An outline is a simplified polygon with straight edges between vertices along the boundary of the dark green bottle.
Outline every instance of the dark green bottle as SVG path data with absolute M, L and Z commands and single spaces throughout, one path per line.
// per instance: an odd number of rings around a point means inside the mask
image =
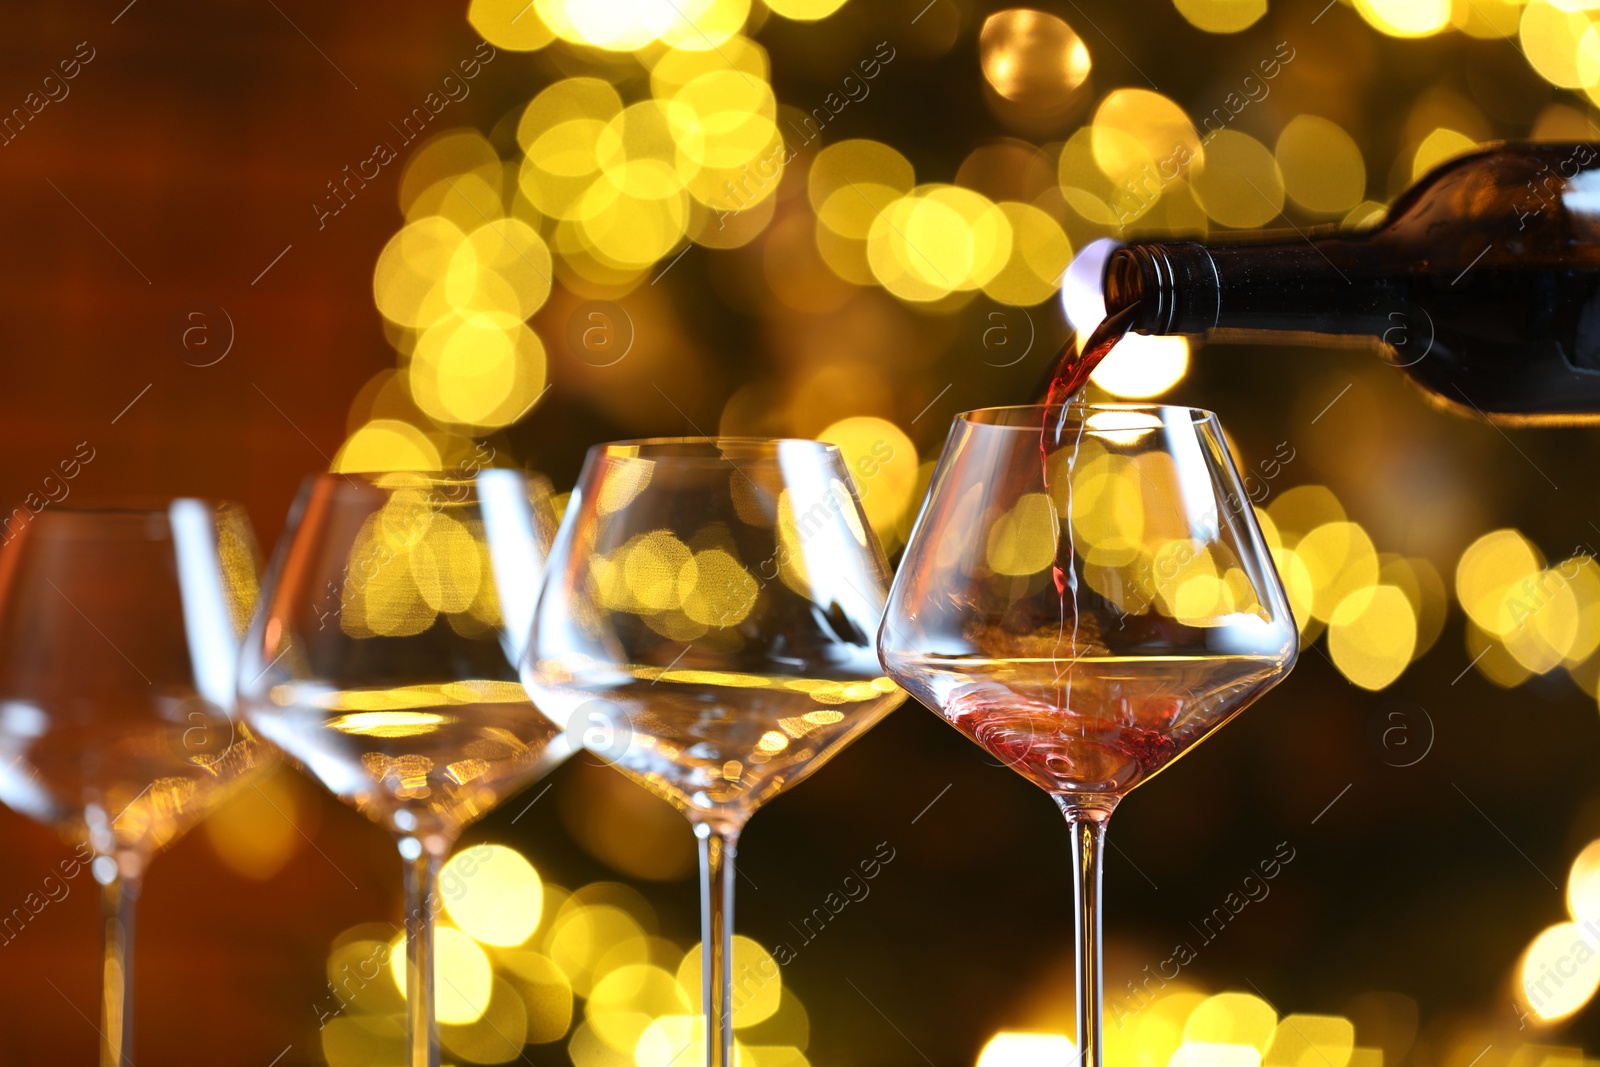
M 1500 144 L 1451 160 L 1425 176 L 1394 203 L 1380 227 L 1364 232 L 1315 232 L 1240 243 L 1149 242 L 1118 248 L 1107 261 L 1105 281 L 1107 320 L 1128 309 L 1127 328 L 1147 334 L 1210 334 L 1226 340 L 1283 341 L 1290 335 L 1374 338 L 1430 397 L 1450 408 L 1507 423 L 1558 424 L 1600 420 L 1600 144 Z

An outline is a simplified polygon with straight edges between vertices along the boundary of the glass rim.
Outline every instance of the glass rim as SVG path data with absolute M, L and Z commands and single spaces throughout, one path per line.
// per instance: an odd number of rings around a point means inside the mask
M 23 504 L 0 517 L 5 522 L 0 534 L 0 552 L 26 540 L 47 543 L 82 542 L 117 543 L 168 539 L 179 524 L 175 512 L 179 504 L 198 508 L 211 526 L 227 523 L 233 516 L 253 528 L 253 521 L 243 504 L 231 500 L 194 496 L 134 496 L 78 503 L 52 503 L 37 512 L 30 512 Z M 19 510 L 26 518 L 17 519 Z
M 775 459 L 783 447 L 814 449 L 824 453 L 839 454 L 838 446 L 829 442 L 795 437 L 768 437 L 741 435 L 722 436 L 718 435 L 637 438 L 606 442 L 592 446 L 591 455 L 617 459 L 666 459 L 728 463 L 744 459 Z M 727 455 L 726 450 L 744 454 Z
M 68 503 L 49 502 L 37 512 L 31 512 L 29 524 L 53 515 L 64 518 L 167 517 L 174 504 L 192 502 L 214 511 L 229 509 L 246 510 L 242 504 L 231 499 L 202 496 L 177 495 L 171 496 L 149 495 L 133 495 Z M 13 510 L 28 510 L 24 504 Z M 10 515 L 0 514 L 0 518 L 6 518 Z
M 1039 431 L 1045 412 L 1065 408 L 1069 413 L 1069 421 L 1082 421 L 1095 414 L 1110 412 L 1146 413 L 1157 416 L 1164 425 L 1169 421 L 1168 416 L 1188 419 L 1192 425 L 1217 424 L 1219 420 L 1215 412 L 1208 409 L 1180 405 L 1132 402 L 1079 402 L 1061 404 L 996 405 L 966 410 L 954 415 L 954 422 L 1000 429 L 1017 429 Z M 1006 416 L 1025 412 L 1036 414 L 1036 418 L 1000 421 Z M 984 418 L 979 416 L 996 416 L 996 418 Z
M 322 471 L 309 473 L 302 478 L 302 488 L 325 483 L 338 485 L 341 481 L 353 489 L 387 489 L 392 487 L 377 484 L 378 479 L 388 477 L 400 477 L 418 482 L 419 486 L 473 486 L 479 477 L 492 471 L 504 471 L 528 480 L 544 476 L 517 468 L 484 466 L 470 473 L 454 473 L 454 467 L 429 470 L 413 469 L 398 469 L 378 471 Z M 391 488 L 405 488 L 410 486 L 396 485 Z

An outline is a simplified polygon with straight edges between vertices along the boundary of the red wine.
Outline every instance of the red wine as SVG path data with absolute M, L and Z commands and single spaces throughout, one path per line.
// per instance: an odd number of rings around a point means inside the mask
M 1114 251 L 1107 260 L 1104 286 L 1110 323 L 1129 308 L 1137 308 L 1127 328 L 1145 334 L 1221 334 L 1228 339 L 1282 341 L 1286 334 L 1364 338 L 1383 346 L 1393 363 L 1442 406 L 1508 423 L 1559 424 L 1600 420 L 1600 143 L 1498 145 L 1448 161 L 1421 179 L 1394 203 L 1381 226 L 1366 232 L 1316 231 L 1249 243 L 1205 245 L 1183 241 L 1134 244 Z
M 1076 337 L 1069 338 L 1060 351 L 1042 402 L 1047 406 L 1070 403 L 1085 386 L 1093 372 L 1131 328 L 1138 314 L 1139 300 L 1133 299 L 1124 307 L 1100 321 L 1080 350 Z
M 1066 704 L 1037 661 L 1022 659 L 930 659 L 917 662 L 917 669 L 934 679 L 945 697 L 934 705 L 949 722 L 998 759 L 1054 795 L 1122 796 L 1182 755 L 1251 702 L 1281 674 L 1281 666 L 1272 657 L 1216 654 L 1171 657 L 1091 655 L 1076 660 L 1077 690 Z

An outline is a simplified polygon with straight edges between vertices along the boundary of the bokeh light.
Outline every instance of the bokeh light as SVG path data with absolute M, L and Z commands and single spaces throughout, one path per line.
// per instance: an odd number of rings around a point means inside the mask
M 1398 37 L 1418 37 L 1434 34 L 1448 26 L 1451 18 L 1451 5 L 1449 0 L 1355 0 L 1357 10 L 1373 27 L 1388 35 Z
M 804 21 L 813 21 L 827 17 L 843 6 L 846 0 L 766 0 L 767 5 L 776 13 L 787 18 Z
M 454 855 L 442 870 L 440 880 L 444 888 L 445 912 L 456 926 L 482 944 L 512 946 L 525 942 L 539 924 L 543 896 L 540 878 L 530 863 L 514 850 L 501 845 L 487 845 Z
M 505 845 L 483 844 L 462 847 L 444 866 L 439 885 L 445 907 L 436 932 L 440 1038 L 448 1060 L 489 1065 L 528 1058 L 526 1047 L 563 1041 L 573 1064 L 666 1066 L 684 1062 L 703 1046 L 704 1032 L 698 1009 L 700 950 L 659 937 L 654 909 L 637 891 L 615 882 L 593 882 L 572 892 L 543 880 L 524 856 Z M 330 993 L 321 1030 L 323 1053 L 330 1067 L 389 1061 L 402 1053 L 404 1028 L 405 942 L 388 923 L 354 926 L 334 941 L 327 963 Z M 808 1017 L 803 1004 L 782 980 L 776 958 L 753 939 L 735 937 L 735 1023 L 742 1062 L 807 1067 Z
M 277 875 L 300 849 L 306 839 L 303 835 L 307 814 L 298 782 L 285 773 L 279 772 L 255 779 L 251 788 L 239 790 L 207 817 L 203 825 L 210 844 L 225 865 L 244 877 L 263 881 Z
M 1085 44 L 1063 19 L 1037 9 L 1013 8 L 988 15 L 979 34 L 979 55 L 984 78 L 994 91 L 1007 100 L 1034 111 L 1050 113 L 1063 108 L 1089 76 L 1092 61 Z
M 533 10 L 529 0 L 472 0 L 468 13 L 469 22 L 477 32 L 496 47 L 519 51 L 532 51 L 542 48 L 553 40 L 555 36 L 546 23 Z
M 349 436 L 333 459 L 332 470 L 348 473 L 439 469 L 442 465 L 439 450 L 422 430 L 410 423 L 394 419 L 375 419 L 363 425 Z
M 1574 860 L 1569 872 L 1567 890 L 1568 912 L 1574 920 L 1581 923 L 1600 922 L 1600 841 L 1594 841 L 1585 847 Z
M 1314 115 L 1301 114 L 1284 126 L 1276 143 L 1275 156 L 1283 175 L 1285 192 L 1294 203 L 1310 212 L 1329 215 L 1345 215 L 1362 200 L 1366 189 L 1366 168 L 1360 148 L 1347 132 L 1331 121 Z
M 1411 170 L 1414 181 L 1451 158 L 1473 150 L 1478 146 L 1470 136 L 1450 128 L 1440 127 L 1428 134 L 1417 147 Z
M 1235 33 L 1246 29 L 1257 22 L 1267 11 L 1267 0 L 1173 0 L 1177 9 L 1194 27 L 1213 33 Z
M 489 1006 L 494 986 L 494 979 L 489 957 L 473 938 L 453 926 L 440 924 L 435 931 L 435 977 L 437 1018 L 441 1024 L 470 1024 L 483 1017 Z M 403 932 L 390 943 L 388 956 L 391 974 L 396 987 L 403 992 L 407 989 L 405 940 Z
M 1060 1034 L 1015 1032 L 1001 1031 L 990 1038 L 979 1055 L 976 1067 L 1033 1067 L 1037 1065 L 1071 1062 L 1075 1055 L 1075 1048 L 1071 1039 Z
M 1262 1067 L 1312 1067 L 1319 1064 L 1328 1067 L 1347 1067 L 1355 1051 L 1356 1030 L 1350 1020 L 1342 1017 L 1305 1014 L 1291 1014 L 1284 1017 L 1275 1030 L 1270 1044 L 1262 1056 Z
M 1530 65 L 1543 77 L 1554 85 L 1572 89 L 1592 87 L 1600 77 L 1600 39 L 1588 14 L 1564 4 L 1551 3 L 1546 0 L 1531 0 L 1523 9 L 1518 32 L 1523 51 Z
M 1153 172 L 1166 183 L 1204 168 L 1206 148 L 1188 115 L 1175 101 L 1155 91 L 1133 88 L 1113 90 L 1102 100 L 1095 113 L 1090 128 L 1094 160 L 1104 174 L 1115 179 Z
M 1264 225 L 1280 213 L 1284 204 L 1284 178 L 1276 159 L 1266 147 L 1247 134 L 1226 128 L 1215 134 L 1206 146 L 1207 165 L 1192 181 L 1195 197 L 1210 218 L 1223 225 L 1238 228 L 1252 228 Z
M 733 953 L 730 965 L 734 980 L 733 1018 L 736 1027 L 754 1026 L 771 1018 L 780 1008 L 783 988 L 781 969 L 773 955 L 751 938 L 736 934 L 733 938 Z M 702 985 L 703 946 L 697 945 L 683 955 L 676 971 L 676 981 L 683 997 L 697 1004 Z
M 1551 925 L 1535 937 L 1525 953 L 1520 968 L 1519 992 L 1524 1002 L 1537 1018 L 1544 1021 L 1553 1021 L 1572 1015 L 1588 1003 L 1600 986 L 1600 942 L 1588 928 L 1572 921 Z
M 1214 1054 L 1226 1055 L 1227 1046 L 1251 1051 L 1258 1060 L 1270 1044 L 1279 1022 L 1275 1010 L 1257 995 L 1242 993 L 1219 993 L 1206 999 L 1194 1008 L 1183 1028 L 1187 1045 L 1222 1046 Z
M 1529 675 L 1541 675 L 1563 665 L 1571 670 L 1588 661 L 1600 646 L 1600 570 L 1590 555 L 1576 555 L 1553 566 L 1544 566 L 1544 555 L 1516 530 L 1493 530 L 1468 545 L 1456 568 L 1456 595 L 1470 620 L 1469 645 L 1498 649 L 1495 678 L 1514 686 Z
M 1353 590 L 1340 600 L 1328 621 L 1328 651 L 1335 664 L 1347 678 L 1364 689 L 1382 690 L 1397 679 L 1412 660 L 1417 641 L 1417 622 L 1412 604 L 1400 589 L 1387 585 L 1372 585 Z
M 869 416 L 856 416 L 833 423 L 818 434 L 817 439 L 837 446 L 850 473 L 868 521 L 888 551 L 895 547 L 896 526 L 902 514 L 915 503 L 912 498 L 917 482 L 918 457 L 914 443 L 901 429 L 886 420 Z

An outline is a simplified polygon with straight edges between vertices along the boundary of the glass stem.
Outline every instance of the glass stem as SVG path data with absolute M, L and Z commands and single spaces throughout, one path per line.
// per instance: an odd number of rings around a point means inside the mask
M 1102 1067 L 1103 992 L 1102 887 L 1105 835 L 1111 809 L 1103 807 L 1085 807 L 1068 797 L 1056 797 L 1066 816 L 1074 838 L 1073 894 L 1076 916 L 1076 1027 L 1077 1067 Z
M 405 892 L 407 1039 L 407 1064 L 411 1067 L 439 1067 L 440 1055 L 436 1013 L 435 968 L 435 919 L 442 902 L 438 899 L 438 878 L 452 843 L 432 835 L 399 837 L 399 849 L 406 867 Z
M 697 822 L 694 828 L 699 841 L 702 932 L 702 1000 L 706 1021 L 706 1067 L 733 1067 L 734 1031 L 732 1001 L 732 943 L 735 861 L 738 830 Z
M 123 861 L 121 856 L 101 855 L 96 858 L 96 876 L 102 887 L 102 911 L 104 950 L 102 985 L 101 1067 L 132 1067 L 131 1038 L 133 1014 L 133 986 L 132 955 L 135 907 L 142 881 L 142 863 Z M 99 877 L 103 872 L 110 875 L 103 879 Z

